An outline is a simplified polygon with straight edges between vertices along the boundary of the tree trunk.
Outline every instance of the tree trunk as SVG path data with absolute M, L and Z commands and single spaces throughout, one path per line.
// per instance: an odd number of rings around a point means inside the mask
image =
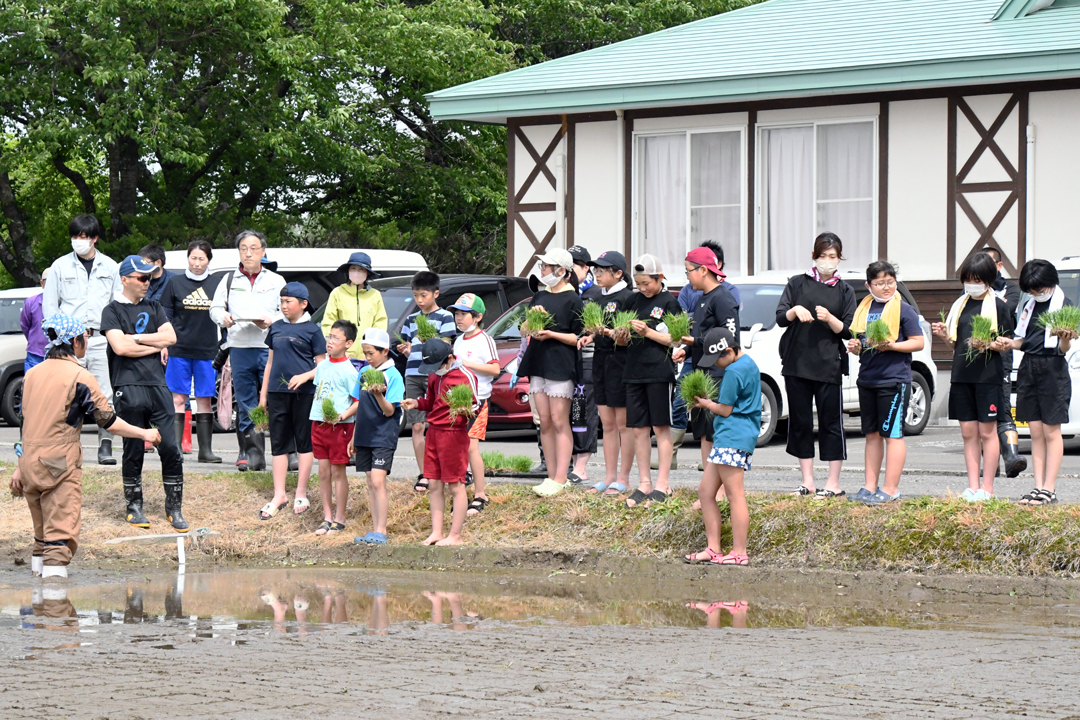
M 10 246 L 0 241 L 0 261 L 20 286 L 32 286 L 40 283 L 40 275 L 35 267 L 31 240 L 27 232 L 25 217 L 17 201 L 7 172 L 3 170 L 0 174 L 0 208 L 7 219 L 8 231 Z
M 111 223 L 109 235 L 112 240 L 126 235 L 130 230 L 126 223 L 126 218 L 134 216 L 138 209 L 138 186 L 141 170 L 138 143 L 130 137 L 121 136 L 112 144 L 108 146 L 109 174 L 109 207 Z

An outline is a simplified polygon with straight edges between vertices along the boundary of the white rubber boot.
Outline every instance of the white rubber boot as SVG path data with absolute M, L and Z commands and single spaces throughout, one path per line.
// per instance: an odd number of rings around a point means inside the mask
M 32 577 L 40 577 L 42 574 L 44 556 L 32 556 L 31 561 Z
M 43 581 L 50 578 L 65 579 L 68 577 L 67 566 L 43 566 L 42 575 Z

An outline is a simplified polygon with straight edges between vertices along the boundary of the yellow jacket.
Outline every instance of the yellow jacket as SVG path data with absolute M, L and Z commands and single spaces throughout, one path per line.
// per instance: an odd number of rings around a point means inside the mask
M 338 286 L 332 291 L 328 299 L 321 326 L 324 336 L 328 336 L 334 322 L 340 319 L 351 321 L 357 326 L 357 339 L 347 353 L 349 357 L 363 359 L 363 354 L 360 340 L 365 330 L 371 327 L 387 330 L 388 319 L 380 292 L 374 289 L 363 289 L 349 283 Z

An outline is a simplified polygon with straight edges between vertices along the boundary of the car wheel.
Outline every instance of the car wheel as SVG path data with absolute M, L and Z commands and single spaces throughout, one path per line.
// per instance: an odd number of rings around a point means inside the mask
M 21 426 L 22 417 L 21 410 L 23 383 L 23 376 L 20 375 L 12 379 L 8 384 L 4 391 L 2 400 L 0 400 L 0 415 L 8 425 L 15 427 Z
M 775 435 L 779 419 L 779 409 L 774 390 L 767 384 L 762 382 L 761 387 L 762 403 L 761 426 L 756 446 L 762 447 L 768 444 Z
M 911 395 L 905 419 L 905 434 L 912 436 L 921 434 L 929 422 L 931 406 L 931 396 L 929 383 L 921 373 L 916 372 L 912 373 L 912 386 Z

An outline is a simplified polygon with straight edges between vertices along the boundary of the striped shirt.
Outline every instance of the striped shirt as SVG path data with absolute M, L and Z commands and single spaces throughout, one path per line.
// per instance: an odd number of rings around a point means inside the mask
M 412 346 L 407 362 L 405 375 L 419 375 L 419 369 L 422 359 L 421 343 L 416 337 L 417 330 L 416 325 L 416 317 L 422 313 L 418 311 L 409 315 L 400 332 L 401 338 Z M 425 316 L 438 328 L 440 336 L 452 340 L 457 333 L 457 330 L 453 314 L 446 310 L 439 308 Z
M 456 359 L 459 363 L 463 361 L 485 365 L 491 364 L 499 368 L 499 356 L 494 340 L 485 332 L 479 331 L 470 337 L 461 334 L 454 342 L 453 351 Z M 478 373 L 474 373 L 476 377 L 477 391 L 477 399 L 481 400 L 488 399 L 491 395 L 494 376 Z

